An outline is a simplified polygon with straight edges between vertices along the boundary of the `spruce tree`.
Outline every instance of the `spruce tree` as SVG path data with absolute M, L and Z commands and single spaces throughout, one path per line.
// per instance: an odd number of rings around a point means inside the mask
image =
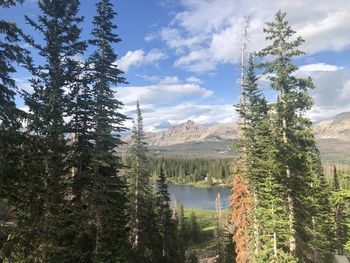
M 94 229 L 90 222 L 92 221 L 90 212 L 88 208 L 91 204 L 90 193 L 91 195 L 91 184 L 93 172 L 92 155 L 94 149 L 93 132 L 93 118 L 94 114 L 93 107 L 94 104 L 90 82 L 90 77 L 87 69 L 89 64 L 85 62 L 74 61 L 71 66 L 72 70 L 72 78 L 74 82 L 71 86 L 68 96 L 69 100 L 69 104 L 67 110 L 71 120 L 68 123 L 68 130 L 70 135 L 69 146 L 69 154 L 67 162 L 70 168 L 71 177 L 69 182 L 70 196 L 70 202 L 71 216 L 75 225 L 72 234 L 72 239 L 75 239 L 73 250 L 75 250 L 77 255 L 81 255 L 80 259 L 86 262 L 92 262 L 94 247 Z
M 344 199 L 342 196 L 342 191 L 336 166 L 334 166 L 333 171 L 333 179 L 332 196 L 334 209 L 333 207 L 334 241 L 334 246 L 336 253 L 340 255 L 344 254 L 344 246 L 347 240 L 346 239 L 348 235 L 348 231 L 346 221 L 347 217 L 345 209 L 345 204 Z
M 22 139 L 19 133 L 21 125 L 19 120 L 25 116 L 16 106 L 15 101 L 15 96 L 17 92 L 17 87 L 15 81 L 11 75 L 17 71 L 13 63 L 19 63 L 24 61 L 27 54 L 20 46 L 18 42 L 20 39 L 20 29 L 13 23 L 0 19 L 0 150 L 0 202 L 9 197 L 10 195 L 9 189 L 13 189 L 14 181 L 11 180 L 18 175 L 17 167 L 20 162 L 19 144 L 20 146 Z M 23 2 L 21 1 L 10 1 L 0 0 L 0 8 L 9 8 L 16 5 L 16 2 Z
M 175 211 L 174 211 L 176 216 L 177 236 L 177 243 L 176 248 L 178 255 L 178 261 L 180 262 L 184 262 L 185 260 L 185 255 L 188 243 L 188 241 L 186 238 L 186 228 L 184 212 L 184 207 L 182 202 L 180 202 Z
M 0 60 L 1 69 L 0 80 L 0 130 L 3 132 L 13 129 L 17 130 L 20 126 L 19 122 L 20 112 L 16 107 L 14 99 L 17 89 L 15 81 L 11 76 L 11 74 L 17 71 L 13 64 L 23 62 L 26 54 L 25 50 L 20 47 L 19 43 L 21 30 L 17 27 L 15 23 L 10 22 L 0 19 L 0 49 L 1 53 Z M 0 8 L 9 8 L 16 5 L 17 2 L 24 2 L 22 1 L 12 1 L 0 0 Z M 5 149 L 2 146 L 1 149 Z
M 160 257 L 158 258 L 159 262 L 177 262 L 176 247 L 176 232 L 175 223 L 172 217 L 172 212 L 169 205 L 170 199 L 168 189 L 168 187 L 163 167 L 161 164 L 159 175 L 157 182 L 158 188 L 156 198 L 156 205 L 155 209 L 157 229 L 160 238 L 159 242 L 160 246 Z
M 240 184 L 236 186 L 245 190 L 241 195 L 241 202 L 248 202 L 244 207 L 242 204 L 240 209 L 235 203 L 233 208 L 237 207 L 233 222 L 237 229 L 235 237 L 238 260 L 253 260 L 257 262 L 263 262 L 281 260 L 286 260 L 283 251 L 283 241 L 279 242 L 281 239 L 281 233 L 287 225 L 281 219 L 281 212 L 279 207 L 283 202 L 279 196 L 279 192 L 283 189 L 273 177 L 275 165 L 273 159 L 274 154 L 273 141 L 271 136 L 269 107 L 257 83 L 258 79 L 255 74 L 255 67 L 252 56 L 250 56 L 247 69 L 246 79 L 244 85 L 245 104 L 240 104 L 238 110 L 239 114 L 245 121 L 240 124 L 242 133 L 242 137 L 240 141 L 240 146 L 245 155 L 242 163 L 243 167 L 240 171 L 248 184 L 249 188 L 242 188 L 245 184 Z M 246 214 L 249 210 L 251 214 Z
M 123 105 L 116 97 L 115 86 L 126 82 L 122 72 L 115 63 L 117 56 L 112 46 L 121 41 L 119 37 L 114 31 L 117 27 L 113 21 L 116 15 L 113 6 L 109 0 L 101 0 L 96 4 L 97 10 L 97 14 L 93 20 L 94 27 L 92 31 L 93 39 L 89 42 L 96 48 L 89 60 L 90 76 L 91 80 L 93 101 L 92 108 L 94 115 L 92 120 L 94 148 L 92 152 L 92 164 L 93 174 L 91 180 L 91 193 L 89 196 L 89 209 L 93 215 L 93 226 L 95 234 L 94 241 L 94 262 L 113 262 L 117 260 L 122 260 L 126 252 L 126 221 L 125 216 L 126 210 L 126 186 L 124 181 L 117 172 L 122 166 L 120 159 L 115 150 L 123 144 L 118 133 L 124 130 L 123 122 L 126 118 L 120 111 Z
M 315 233 L 311 231 L 315 217 L 312 205 L 320 201 L 318 197 L 312 196 L 315 176 L 318 178 L 322 175 L 313 172 L 318 156 L 310 162 L 310 155 L 314 151 L 315 145 L 311 127 L 311 121 L 305 116 L 305 112 L 311 109 L 312 102 L 307 92 L 314 86 L 310 78 L 305 79 L 297 78 L 294 73 L 299 68 L 293 64 L 293 59 L 304 54 L 298 47 L 305 41 L 300 37 L 294 37 L 295 32 L 285 19 L 286 14 L 279 11 L 275 16 L 275 21 L 265 24 L 266 39 L 272 43 L 257 53 L 262 57 L 270 57 L 260 65 L 265 69 L 264 73 L 271 82 L 271 88 L 278 92 L 278 99 L 273 108 L 273 131 L 275 146 L 275 164 L 276 170 L 272 178 L 285 189 L 285 194 L 280 196 L 287 204 L 287 214 L 289 230 L 284 233 L 288 240 L 288 248 L 284 248 L 292 258 L 307 262 L 313 262 L 314 254 L 317 249 L 309 241 L 313 239 Z
M 136 110 L 137 114 L 132 133 L 131 142 L 129 147 L 131 166 L 128 170 L 127 174 L 129 182 L 128 192 L 129 190 L 128 199 L 129 203 L 128 212 L 128 219 L 129 239 L 132 249 L 132 262 L 149 262 L 153 255 L 151 241 L 152 243 L 150 220 L 152 213 L 152 193 L 150 185 L 150 176 L 148 170 L 149 161 L 146 154 L 147 152 L 147 145 L 145 141 L 145 134 L 143 130 L 143 121 L 139 101 L 137 101 L 137 106 Z
M 11 75 L 16 72 L 15 63 L 19 64 L 23 62 L 28 54 L 25 50 L 20 47 L 19 43 L 21 30 L 17 27 L 15 23 L 0 19 L 0 150 L 0 205 L 3 209 L 3 213 L 0 217 L 0 261 L 4 261 L 4 257 L 2 249 L 10 235 L 9 228 L 5 226 L 9 220 L 13 221 L 14 217 L 8 212 L 14 209 L 18 209 L 20 205 L 18 201 L 20 197 L 19 194 L 22 190 L 18 185 L 18 181 L 21 176 L 21 165 L 23 158 L 22 146 L 25 145 L 25 135 L 20 131 L 21 125 L 21 120 L 26 116 L 16 107 L 15 96 L 18 91 L 15 81 Z M 0 8 L 9 8 L 24 1 L 10 1 L 0 0 Z
M 72 77 L 73 66 L 78 55 L 83 53 L 86 44 L 79 39 L 81 30 L 78 25 L 83 19 L 77 15 L 79 8 L 79 1 L 55 1 L 43 0 L 38 2 L 41 13 L 36 21 L 26 16 L 27 23 L 40 33 L 45 41 L 39 44 L 31 36 L 25 36 L 25 40 L 42 56 L 43 63 L 36 65 L 29 59 L 26 65 L 32 74 L 31 84 L 34 90 L 33 94 L 25 93 L 24 98 L 30 112 L 27 129 L 30 139 L 32 149 L 28 149 L 28 153 L 26 161 L 29 170 L 23 178 L 27 180 L 24 184 L 29 191 L 26 195 L 31 195 L 31 201 L 22 198 L 23 206 L 26 210 L 22 212 L 18 224 L 26 225 L 26 233 L 21 228 L 18 234 L 22 242 L 27 241 L 27 247 L 16 247 L 20 252 L 26 254 L 31 247 L 33 249 L 31 253 L 38 261 L 52 262 L 59 256 L 63 262 L 70 262 L 79 259 L 73 251 L 72 247 L 77 248 L 74 244 L 74 225 L 71 208 L 68 200 L 70 194 L 67 187 L 70 183 L 70 167 L 66 161 L 69 155 L 69 148 L 67 144 L 68 126 L 64 119 L 68 114 L 67 110 L 69 105 L 68 89 L 76 82 Z

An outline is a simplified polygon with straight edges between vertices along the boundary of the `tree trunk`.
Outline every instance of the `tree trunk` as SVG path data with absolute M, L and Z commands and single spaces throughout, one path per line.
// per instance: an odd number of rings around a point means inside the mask
M 296 235 L 296 231 L 294 226 L 295 218 L 295 204 L 293 196 L 292 197 L 289 191 L 288 193 L 287 200 L 288 206 L 288 210 L 289 226 L 290 230 L 289 247 L 289 251 L 291 255 L 291 256 L 295 257 L 296 255 L 297 242 L 295 237 Z M 286 145 L 288 142 L 287 131 L 288 127 L 287 120 L 283 117 L 282 121 L 283 131 L 283 140 Z M 286 167 L 286 172 L 287 178 L 291 178 L 291 173 L 290 168 L 287 164 Z M 286 112 L 286 106 L 284 100 L 284 92 L 282 92 L 281 96 L 283 105 Z

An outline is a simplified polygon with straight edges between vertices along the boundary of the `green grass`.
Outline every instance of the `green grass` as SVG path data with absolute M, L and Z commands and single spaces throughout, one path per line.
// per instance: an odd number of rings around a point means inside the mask
M 201 241 L 196 244 L 194 244 L 194 248 L 198 249 L 215 250 L 215 231 L 217 219 L 216 214 L 216 210 L 189 209 L 188 208 L 183 212 L 185 212 L 185 216 L 188 220 L 192 211 L 195 213 L 197 220 L 201 230 L 201 236 L 200 240 Z M 228 218 L 230 214 L 230 210 L 228 208 L 227 210 L 223 210 L 222 213 L 223 217 L 227 217 Z

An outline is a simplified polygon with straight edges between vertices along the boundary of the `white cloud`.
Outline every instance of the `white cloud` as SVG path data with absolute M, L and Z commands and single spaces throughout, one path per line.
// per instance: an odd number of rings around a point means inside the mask
M 275 12 L 280 9 L 287 12 L 287 19 L 293 27 L 306 41 L 302 48 L 310 54 L 325 51 L 340 51 L 350 47 L 350 39 L 347 34 L 350 23 L 350 1 L 346 0 L 323 1 L 315 0 L 304 1 L 300 0 L 291 1 L 287 0 L 268 0 L 264 1 L 256 0 L 180 0 L 183 10 L 177 13 L 169 25 L 160 31 L 159 36 L 170 48 L 174 49 L 178 57 L 174 65 L 195 72 L 203 72 L 215 70 L 217 65 L 223 63 L 238 63 L 240 54 L 240 38 L 243 19 L 245 15 L 253 14 L 250 29 L 250 50 L 258 50 L 266 45 L 262 29 L 267 21 L 272 21 Z
M 324 71 L 328 72 L 337 71 L 343 69 L 343 67 L 340 67 L 335 65 L 331 65 L 323 63 L 315 63 L 317 64 L 312 64 L 304 65 L 300 67 L 299 66 L 299 71 L 302 72 L 307 72 Z
M 311 76 L 315 85 L 315 89 L 311 90 L 310 94 L 312 97 L 314 102 L 314 106 L 310 113 L 313 120 L 318 120 L 327 118 L 335 115 L 342 112 L 350 111 L 350 70 L 346 69 L 331 71 L 320 71 L 298 72 L 299 76 Z
M 149 104 L 153 104 L 162 105 L 170 103 L 174 103 L 181 99 L 193 96 L 197 98 L 206 98 L 210 97 L 214 94 L 213 91 L 203 88 L 196 84 L 159 84 L 155 85 L 136 87 L 119 87 L 117 95 L 120 100 L 125 104 L 130 105 L 130 104 L 135 105 L 137 99 L 141 99 L 142 103 Z
M 213 120 L 223 120 L 223 122 L 233 122 L 237 120 L 237 113 L 232 105 L 207 105 L 192 103 L 182 103 L 169 106 L 164 106 L 162 107 L 141 103 L 141 108 L 144 121 L 145 130 L 155 132 L 167 127 L 163 124 L 174 125 L 183 123 L 188 120 L 192 120 L 197 123 L 205 125 L 214 124 Z M 135 118 L 135 106 L 128 107 L 126 114 L 132 118 Z M 127 122 L 128 128 L 132 128 L 132 122 Z
M 161 85 L 168 84 L 180 84 L 182 82 L 179 78 L 178 76 L 163 76 L 165 77 L 155 75 L 149 76 L 145 75 L 147 76 L 141 76 L 145 79 L 149 81 L 153 82 L 157 84 L 163 84 Z
M 128 71 L 130 67 L 138 67 L 140 66 L 154 64 L 158 62 L 167 58 L 167 56 L 165 52 L 158 49 L 153 49 L 147 53 L 140 49 L 138 50 L 132 51 L 128 51 L 123 57 L 116 62 L 120 68 L 121 69 L 126 72 Z
M 191 76 L 191 77 L 186 78 L 186 81 L 191 83 L 195 83 L 199 84 L 203 82 L 199 79 L 199 78 Z
M 164 85 L 179 84 L 181 82 L 179 78 L 176 76 L 168 76 L 164 77 L 162 80 L 161 78 L 159 83 Z

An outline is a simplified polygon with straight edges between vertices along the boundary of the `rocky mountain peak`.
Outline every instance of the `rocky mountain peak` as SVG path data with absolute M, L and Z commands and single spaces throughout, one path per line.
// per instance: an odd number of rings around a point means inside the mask
M 236 140 L 239 136 L 238 128 L 237 124 L 232 123 L 224 124 L 219 124 L 214 126 L 208 127 L 197 124 L 193 120 L 188 120 L 187 122 L 174 126 L 164 131 L 146 134 L 148 144 L 151 146 L 168 146 L 178 144 L 182 144 L 190 142 L 196 142 L 230 140 Z M 350 142 L 350 112 L 345 112 L 317 124 L 313 125 L 313 129 L 318 140 L 326 139 L 339 140 L 343 142 Z M 125 138 L 126 142 L 131 138 Z

